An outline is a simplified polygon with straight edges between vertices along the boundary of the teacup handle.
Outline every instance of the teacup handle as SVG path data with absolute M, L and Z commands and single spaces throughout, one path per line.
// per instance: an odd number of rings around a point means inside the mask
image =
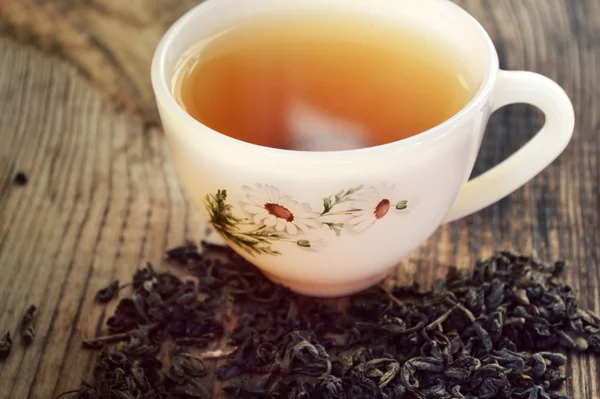
M 533 138 L 515 153 L 493 168 L 468 182 L 463 188 L 453 206 L 444 223 L 453 221 L 478 211 L 496 202 L 519 188 L 538 174 L 562 153 L 572 137 L 574 129 L 574 113 L 573 106 L 564 90 L 552 80 L 536 73 L 521 71 L 504 71 L 500 70 L 494 90 L 494 111 L 509 104 L 527 103 L 539 108 L 545 115 L 545 124 Z

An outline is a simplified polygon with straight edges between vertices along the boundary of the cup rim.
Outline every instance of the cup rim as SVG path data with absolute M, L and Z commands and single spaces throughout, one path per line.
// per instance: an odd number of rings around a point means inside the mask
M 250 150 L 281 156 L 328 158 L 342 156 L 358 156 L 371 155 L 392 149 L 398 150 L 436 140 L 447 135 L 451 131 L 453 126 L 459 126 L 467 119 L 472 112 L 483 104 L 494 88 L 496 75 L 499 68 L 498 56 L 491 38 L 487 32 L 477 20 L 463 8 L 448 0 L 430 0 L 454 12 L 459 13 L 468 20 L 479 33 L 485 44 L 486 49 L 485 70 L 482 81 L 476 93 L 467 104 L 451 117 L 427 130 L 406 138 L 383 144 L 355 149 L 327 151 L 310 151 L 274 148 L 260 145 L 240 140 L 219 132 L 198 121 L 186 112 L 176 100 L 170 90 L 170 83 L 165 80 L 166 59 L 169 46 L 177 37 L 181 30 L 195 18 L 195 14 L 217 0 L 205 0 L 182 15 L 164 34 L 155 50 L 151 66 L 151 82 L 157 102 L 164 106 L 178 118 L 191 125 L 201 129 L 214 138 L 221 140 L 225 144 L 236 144 Z

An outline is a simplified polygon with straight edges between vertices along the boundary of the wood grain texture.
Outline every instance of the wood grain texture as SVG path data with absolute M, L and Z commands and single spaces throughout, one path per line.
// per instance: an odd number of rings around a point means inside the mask
M 142 121 L 115 113 L 99 91 L 95 90 L 70 66 L 0 40 L 2 65 L 0 75 L 0 129 L 1 133 L 0 171 L 0 327 L 15 332 L 24 308 L 33 302 L 39 309 L 36 325 L 39 336 L 27 351 L 22 351 L 20 339 L 16 339 L 15 352 L 0 368 L 0 398 L 46 398 L 79 385 L 92 369 L 90 354 L 80 350 L 81 338 L 94 336 L 106 309 L 91 304 L 95 291 L 112 279 L 128 280 L 133 272 L 147 260 L 160 264 L 165 249 L 193 238 L 195 233 L 204 231 L 204 221 L 198 219 L 185 198 L 168 157 L 163 135 L 144 130 Z M 22 169 L 31 179 L 26 187 L 11 186 L 13 174 Z
M 17 338 L 10 358 L 0 366 L 0 399 L 47 398 L 77 386 L 92 372 L 93 355 L 80 349 L 80 339 L 95 335 L 112 309 L 91 303 L 96 290 L 116 277 L 126 282 L 134 269 L 148 260 L 159 264 L 165 249 L 202 236 L 206 224 L 188 201 L 176 177 L 162 133 L 149 127 L 154 110 L 147 73 L 154 45 L 168 24 L 192 5 L 192 1 L 140 0 L 125 2 L 109 0 L 0 0 L 1 16 L 9 22 L 10 33 L 54 52 L 52 42 L 74 66 L 6 41 L 0 41 L 0 330 L 16 331 L 22 313 L 31 302 L 39 306 L 38 337 L 26 352 Z M 473 14 L 490 33 L 497 46 L 503 68 L 533 70 L 559 81 L 575 103 L 576 133 L 565 154 L 529 184 L 498 203 L 470 217 L 440 228 L 431 239 L 399 266 L 395 279 L 405 283 L 415 277 L 426 285 L 443 276 L 449 263 L 469 267 L 476 258 L 489 255 L 494 249 L 509 247 L 529 253 L 535 250 L 542 259 L 564 258 L 570 265 L 565 278 L 578 290 L 582 305 L 600 312 L 600 164 L 600 3 L 596 0 L 459 0 L 460 4 Z M 477 175 L 502 160 L 528 140 L 544 120 L 537 111 L 527 106 L 509 106 L 497 112 L 492 119 L 473 175 Z M 600 398 L 600 362 L 588 357 L 572 356 L 568 369 L 567 392 L 579 399 Z M 147 111 L 144 118 L 128 116 L 98 89 Z M 12 179 L 18 169 L 27 172 L 31 182 L 25 187 L 13 186 Z M 113 35 L 136 34 L 136 41 L 115 40 Z
M 149 77 L 150 65 L 154 50 L 164 32 L 176 19 L 201 1 L 196 0 L 0 0 L 0 32 L 12 37 L 23 43 L 30 43 L 48 52 L 58 54 L 71 61 L 115 102 L 125 109 L 140 115 L 149 123 L 157 126 L 159 121 Z

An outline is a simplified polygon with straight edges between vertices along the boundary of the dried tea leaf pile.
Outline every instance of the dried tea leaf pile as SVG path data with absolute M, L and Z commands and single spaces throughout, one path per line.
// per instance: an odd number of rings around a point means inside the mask
M 200 253 L 192 246 L 177 248 L 167 254 L 171 262 L 185 269 L 198 282 L 184 281 L 170 273 L 158 273 L 151 267 L 138 271 L 132 279 L 132 297 L 121 299 L 114 315 L 107 322 L 111 335 L 86 342 L 86 346 L 101 350 L 92 383 L 73 393 L 78 398 L 209 398 L 213 389 L 205 360 L 227 354 L 224 364 L 216 369 L 216 377 L 227 382 L 224 396 L 244 398 L 318 398 L 445 399 L 559 399 L 568 397 L 560 392 L 565 378 L 561 368 L 568 361 L 561 349 L 600 353 L 600 318 L 579 308 L 574 290 L 557 279 L 565 266 L 562 262 L 546 264 L 533 258 L 502 252 L 477 263 L 473 271 L 451 268 L 445 281 L 438 281 L 430 292 L 420 292 L 418 285 L 396 287 L 389 293 L 378 288 L 350 297 L 348 308 L 341 311 L 330 306 L 327 301 L 299 296 L 269 281 L 256 269 L 227 248 L 203 243 L 204 251 Z M 116 282 L 98 293 L 98 302 L 106 302 L 118 296 L 120 287 Z M 236 321 L 233 330 L 225 332 L 222 308 L 231 308 Z M 206 352 L 209 348 L 215 349 L 224 333 L 233 351 Z

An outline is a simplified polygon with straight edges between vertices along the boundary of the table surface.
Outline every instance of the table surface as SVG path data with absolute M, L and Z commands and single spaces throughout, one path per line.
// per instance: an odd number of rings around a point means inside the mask
M 156 116 L 147 72 L 154 47 L 169 24 L 196 2 L 187 0 L 5 0 L 0 2 L 0 34 L 11 39 L 0 39 L 0 282 L 0 330 L 17 331 L 20 318 L 29 303 L 38 305 L 37 338 L 26 351 L 17 338 L 10 358 L 0 366 L 0 398 L 49 398 L 78 386 L 91 375 L 94 355 L 81 349 L 80 341 L 98 334 L 113 307 L 93 304 L 94 292 L 115 278 L 126 282 L 136 268 L 148 260 L 160 265 L 165 249 L 202 236 L 206 223 L 188 200 L 176 176 Z M 530 254 L 533 250 L 544 260 L 563 258 L 570 264 L 564 278 L 577 289 L 583 306 L 600 312 L 600 193 L 600 0 L 462 0 L 457 2 L 473 14 L 490 33 L 498 49 L 502 68 L 533 70 L 555 79 L 568 92 L 576 109 L 576 133 L 565 153 L 530 183 L 500 202 L 472 216 L 440 228 L 429 241 L 400 264 L 394 278 L 405 283 L 414 277 L 426 285 L 443 276 L 450 263 L 469 268 L 476 258 L 489 255 L 494 249 L 513 248 Z M 501 109 L 492 118 L 474 172 L 474 176 L 501 161 L 532 137 L 543 121 L 542 115 L 530 106 L 516 105 Z M 566 390 L 577 399 L 600 398 L 599 359 L 571 355 Z M 25 171 L 31 180 L 24 188 L 11 184 L 18 170 Z M 219 382 L 214 383 L 215 397 L 220 391 Z

